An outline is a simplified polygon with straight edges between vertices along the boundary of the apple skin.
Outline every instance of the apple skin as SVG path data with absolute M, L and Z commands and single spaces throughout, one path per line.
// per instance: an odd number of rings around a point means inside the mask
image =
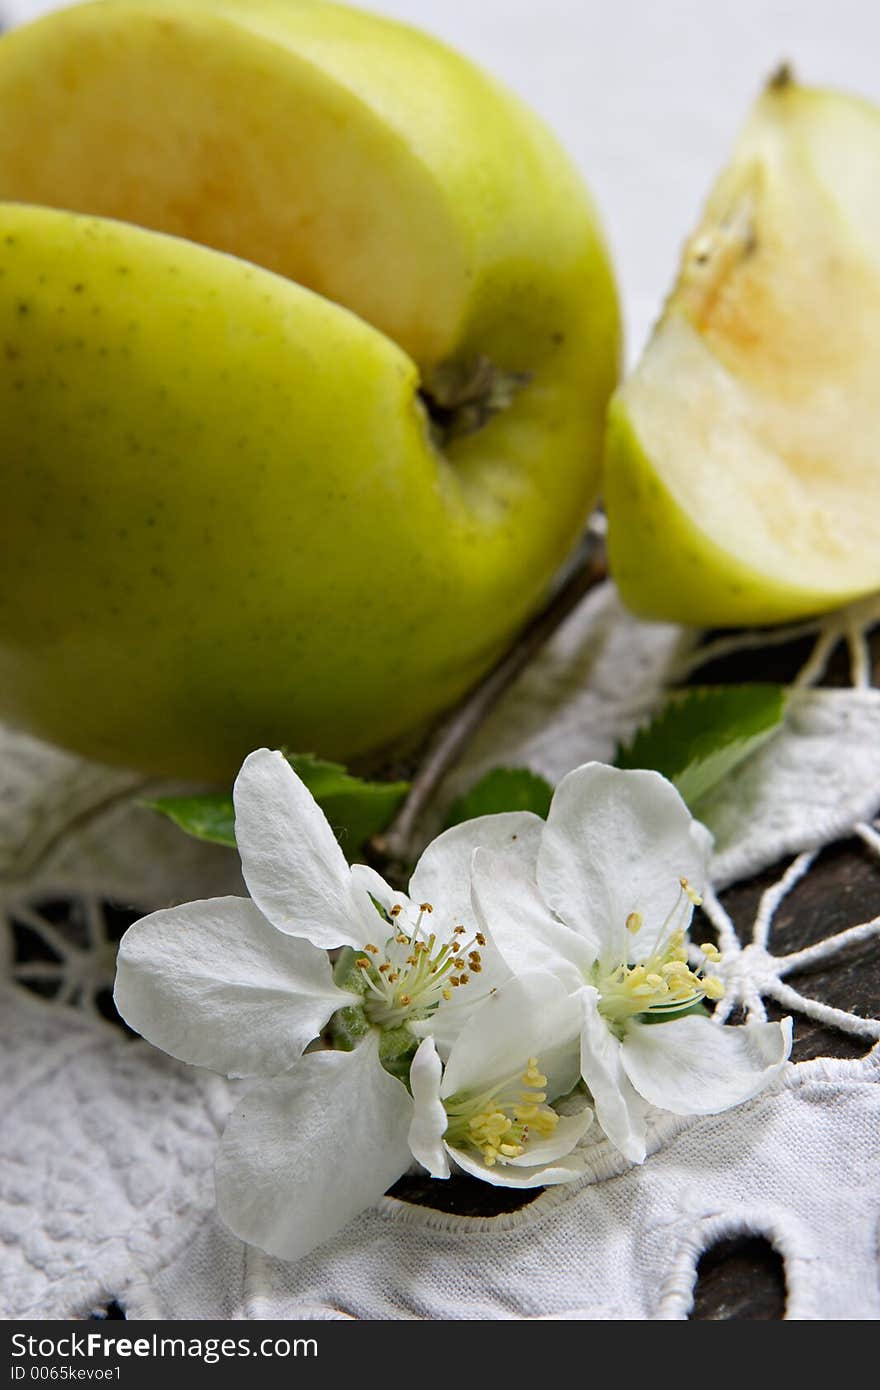
M 364 13 L 313 4 L 125 3 L 63 11 L 0 40 L 0 101 L 14 97 L 23 120 L 0 139 L 0 470 L 5 501 L 0 539 L 0 714 L 15 725 L 90 756 L 160 774 L 228 779 L 249 749 L 269 743 L 351 760 L 423 727 L 489 667 L 542 598 L 595 500 L 605 404 L 617 377 L 619 326 L 613 278 L 590 199 L 572 166 L 530 112 L 463 59 L 424 36 Z M 173 89 L 178 117 L 217 128 L 241 102 L 273 118 L 283 96 L 292 122 L 326 106 L 307 143 L 325 142 L 325 164 L 342 161 L 360 129 L 378 162 L 369 188 L 383 225 L 404 224 L 387 257 L 367 239 L 359 268 L 345 270 L 346 181 L 317 174 L 331 206 L 315 245 L 301 244 L 270 270 L 271 209 L 253 209 L 254 251 L 248 242 L 247 177 L 284 155 L 284 131 L 241 145 L 243 203 L 215 238 L 209 221 L 177 228 L 162 197 L 163 117 L 149 101 L 157 81 L 188 71 L 193 81 Z M 85 151 L 114 82 L 155 161 L 147 230 L 131 224 L 127 170 L 94 181 L 89 167 L 55 197 L 39 181 L 64 163 L 53 134 L 86 126 Z M 465 369 L 480 357 L 529 380 L 482 428 L 435 448 L 417 388 L 448 366 Z M 427 230 L 410 206 L 429 199 L 434 220 Z M 149 169 L 131 132 L 139 191 Z M 306 252 L 317 291 L 295 282 Z M 340 109 L 352 134 L 340 146 Z

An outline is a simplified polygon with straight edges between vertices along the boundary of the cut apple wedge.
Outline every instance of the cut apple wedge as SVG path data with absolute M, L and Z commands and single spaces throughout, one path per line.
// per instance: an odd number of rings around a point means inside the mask
M 772 81 L 757 103 L 728 167 L 710 195 L 700 227 L 687 244 L 680 275 L 638 367 L 614 396 L 608 422 L 605 486 L 611 567 L 625 602 L 642 615 L 702 625 L 769 624 L 833 608 L 880 588 L 880 111 L 849 96 L 799 87 L 785 70 Z
M 424 35 L 369 13 L 306 0 L 112 0 L 58 12 L 0 40 L 0 128 L 0 475 L 4 499 L 0 555 L 0 716 L 88 755 L 152 771 L 229 778 L 249 750 L 265 743 L 350 759 L 422 727 L 486 671 L 545 593 L 597 494 L 606 401 L 617 379 L 618 323 L 613 278 L 588 191 L 555 140 L 520 102 L 460 56 Z

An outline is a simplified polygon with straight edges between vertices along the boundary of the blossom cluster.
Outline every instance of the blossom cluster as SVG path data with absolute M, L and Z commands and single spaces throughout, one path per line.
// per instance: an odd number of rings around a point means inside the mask
M 722 994 L 713 945 L 692 946 L 687 934 L 706 879 L 710 840 L 671 784 L 657 773 L 586 764 L 561 781 L 545 821 L 528 812 L 479 817 L 440 834 L 420 858 L 406 894 L 394 890 L 369 866 L 348 864 L 323 814 L 281 753 L 262 749 L 247 757 L 235 784 L 235 832 L 249 898 L 220 897 L 155 912 L 132 925 L 119 947 L 115 1000 L 122 1017 L 149 1041 L 184 1062 L 257 1081 L 236 1109 L 221 1140 L 216 1166 L 218 1212 L 237 1236 L 285 1259 L 299 1259 L 379 1198 L 416 1161 L 438 1180 L 458 1169 L 493 1184 L 528 1188 L 570 1182 L 586 1170 L 588 1130 L 603 1135 L 634 1164 L 645 1160 L 650 1109 L 685 1115 L 717 1113 L 757 1095 L 785 1065 L 791 1045 L 791 1021 L 724 1027 L 713 1022 L 706 1004 Z

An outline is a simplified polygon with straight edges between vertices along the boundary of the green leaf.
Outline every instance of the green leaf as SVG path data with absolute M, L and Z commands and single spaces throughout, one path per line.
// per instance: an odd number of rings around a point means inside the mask
M 446 824 L 446 828 L 485 815 L 513 811 L 531 811 L 546 819 L 554 789 L 545 779 L 525 768 L 506 769 L 498 768 L 488 773 L 467 792 L 456 800 L 450 809 Z
M 169 818 L 180 828 L 195 838 L 224 846 L 235 847 L 233 805 L 231 794 L 210 794 L 190 797 L 166 797 L 142 801 L 142 805 Z
M 343 848 L 350 858 L 356 857 L 367 839 L 386 828 L 409 790 L 408 782 L 379 783 L 366 781 L 350 775 L 343 766 L 306 755 L 288 756 L 290 763 L 320 805 Z M 231 847 L 235 847 L 233 802 L 231 794 L 221 793 L 201 796 L 161 798 L 143 803 L 149 808 L 167 816 L 183 830 L 196 838 Z
M 618 748 L 616 763 L 620 768 L 657 770 L 674 783 L 690 808 L 725 776 L 763 745 L 777 730 L 785 717 L 786 688 L 773 684 L 744 684 L 694 688 L 673 696 L 655 720 L 637 733 L 630 746 Z
M 308 755 L 290 755 L 288 760 L 321 807 L 349 858 L 354 858 L 367 840 L 387 827 L 408 793 L 410 784 L 405 781 L 384 783 L 367 781 L 349 774 L 342 765 L 317 759 Z

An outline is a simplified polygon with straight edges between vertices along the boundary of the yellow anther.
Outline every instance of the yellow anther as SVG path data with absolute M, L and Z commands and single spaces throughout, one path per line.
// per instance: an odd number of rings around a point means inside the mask
M 645 984 L 650 985 L 655 991 L 667 992 L 668 988 L 668 984 L 662 976 L 655 973 L 651 973 L 646 976 Z
M 709 942 L 701 944 L 700 949 L 706 959 L 714 963 L 721 959 L 721 953 L 715 944 Z
M 646 998 L 651 996 L 655 991 L 648 983 L 643 983 L 635 986 L 632 990 L 633 996 L 640 998 Z
M 691 990 L 698 990 L 701 985 L 698 974 L 694 974 L 691 970 L 685 970 L 680 974 L 674 974 L 670 978 L 669 984 L 671 989 L 679 995 L 684 994 L 691 994 Z
M 420 904 L 420 912 L 430 913 L 429 914 L 433 912 L 433 907 L 429 902 L 425 902 Z
M 395 939 L 397 943 L 402 945 L 406 945 L 410 944 L 410 938 L 403 933 L 397 935 Z
M 679 880 L 682 889 L 693 905 L 699 907 L 702 903 L 702 899 L 698 893 L 694 890 L 687 879 L 683 877 Z
M 486 940 L 485 936 L 481 933 L 477 931 L 475 939 L 478 945 L 482 947 L 486 946 Z
M 661 971 L 664 977 L 670 978 L 676 976 L 690 977 L 691 972 L 688 968 L 686 963 L 678 960 L 672 960 L 663 964 Z
M 547 1078 L 538 1069 L 537 1058 L 530 1058 L 528 1062 L 528 1067 L 521 1077 L 523 1084 L 527 1086 L 536 1086 L 541 1087 L 547 1085 Z
M 466 929 L 461 925 L 457 925 L 454 929 L 454 935 L 461 935 L 466 934 Z
M 444 988 L 442 992 L 442 998 L 447 1001 L 451 999 L 452 995 L 452 989 Z
M 365 944 L 364 949 L 372 954 L 378 954 L 379 948 L 374 944 L 369 942 Z
M 539 1133 L 546 1136 L 553 1133 L 559 1122 L 559 1116 L 555 1111 L 548 1109 L 544 1109 L 539 1111 L 534 1123 Z
M 390 970 L 390 966 L 389 962 L 385 961 L 378 966 L 378 972 L 384 974 Z
M 626 918 L 625 925 L 627 930 L 634 934 L 640 930 L 643 924 L 643 916 L 639 911 L 634 911 L 629 913 Z
M 499 1147 L 500 1153 L 506 1157 L 519 1157 L 524 1151 L 523 1146 L 506 1143 L 502 1143 Z
M 401 1005 L 405 1007 L 410 1005 L 412 1001 L 410 996 L 406 994 L 401 994 L 398 1001 Z
M 712 976 L 704 976 L 700 982 L 700 986 L 706 997 L 714 1001 L 722 998 L 725 993 L 725 988 L 723 983 L 718 977 Z
M 371 969 L 371 963 L 367 957 L 361 957 L 356 960 L 357 967 L 361 969 Z
M 400 904 L 395 904 L 390 910 L 389 914 L 393 919 L 400 915 L 402 909 Z
M 466 985 L 469 981 L 469 977 L 467 973 L 462 973 L 459 977 L 459 982 L 462 986 Z
M 482 968 L 481 964 L 475 961 L 470 961 L 470 968 L 473 973 L 480 973 Z

